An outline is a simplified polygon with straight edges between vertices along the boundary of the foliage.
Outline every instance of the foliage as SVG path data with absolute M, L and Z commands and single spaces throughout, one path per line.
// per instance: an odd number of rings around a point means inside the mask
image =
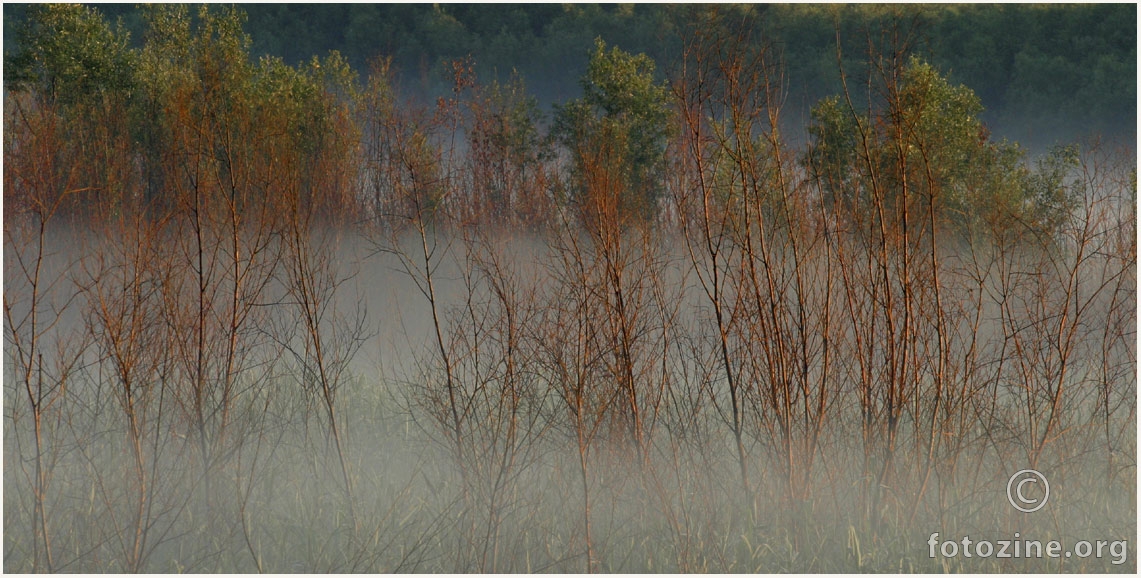
M 843 106 L 838 96 L 830 96 L 823 99 L 811 109 L 811 120 L 808 131 L 813 143 L 807 154 L 806 162 L 814 177 L 824 190 L 835 199 L 844 194 L 851 167 L 855 165 L 858 140 L 857 123 L 864 120 L 855 118 Z
M 983 116 L 996 133 L 1036 145 L 1098 132 L 1128 137 L 1136 119 L 1136 82 L 1131 80 L 1136 67 L 1136 7 L 1127 4 L 1043 5 L 853 5 L 849 6 L 783 5 L 749 7 L 760 23 L 758 36 L 781 45 L 788 78 L 790 104 L 811 103 L 841 90 L 835 43 L 839 36 L 843 46 L 864 46 L 867 32 L 897 23 L 910 28 L 915 50 L 956 82 L 973 87 L 988 110 Z M 545 104 L 576 95 L 575 79 L 586 70 L 588 58 L 581 48 L 596 37 L 651 56 L 665 71 L 677 68 L 679 31 L 692 21 L 692 10 L 679 6 L 642 4 L 619 6 L 537 4 L 471 5 L 349 4 L 345 5 L 253 4 L 241 6 L 247 14 L 253 56 L 276 55 L 292 66 L 303 65 L 314 55 L 337 49 L 358 71 L 377 55 L 391 57 L 395 75 L 404 87 L 424 94 L 445 93 L 450 87 L 446 63 L 472 55 L 480 78 L 505 81 L 516 69 Z M 120 21 L 137 42 L 147 26 L 133 5 L 101 5 L 93 9 Z M 18 49 L 21 40 L 14 33 L 36 8 L 5 4 L 6 50 Z M 842 57 L 846 69 L 855 69 L 863 60 L 851 50 Z M 802 120 L 799 106 L 791 108 L 792 120 Z M 1045 127 L 1038 121 L 1043 118 L 1056 119 Z
M 29 94 L 46 103 L 65 105 L 57 112 L 74 116 L 85 146 L 91 188 L 125 203 L 133 200 L 122 193 L 126 176 L 110 174 L 132 164 L 134 156 L 145 188 L 135 201 L 168 206 L 174 201 L 173 188 L 186 173 L 174 167 L 195 157 L 205 161 L 196 170 L 210 169 L 216 179 L 252 178 L 255 158 L 268 156 L 284 161 L 286 155 L 294 155 L 286 166 L 297 168 L 311 202 L 345 207 L 352 204 L 351 175 L 341 168 L 337 186 L 313 192 L 314 172 L 331 169 L 331 158 L 346 160 L 354 155 L 360 138 L 350 115 L 360 91 L 355 72 L 338 52 L 295 67 L 270 56 L 255 62 L 250 55 L 251 38 L 243 30 L 246 14 L 237 8 L 202 7 L 192 12 L 186 5 L 152 5 L 141 8 L 142 45 L 131 49 L 124 27 L 110 28 L 97 10 L 77 5 L 30 6 L 19 29 L 20 49 L 7 57 L 6 78 L 9 93 Z M 237 201 L 258 190 L 264 199 L 272 186 L 233 182 L 231 194 Z M 101 157 L 112 151 L 123 158 L 119 163 Z
M 473 194 L 481 198 L 475 202 L 482 205 L 486 220 L 508 222 L 519 220 L 534 225 L 540 223 L 547 212 L 543 187 L 546 163 L 550 161 L 553 153 L 549 137 L 542 132 L 543 117 L 536 99 L 528 93 L 523 79 L 516 74 L 507 84 L 493 81 L 490 85 L 478 88 L 471 104 L 472 126 L 469 137 L 471 159 L 473 174 Z
M 17 32 L 18 50 L 5 58 L 4 81 L 10 90 L 36 89 L 37 94 L 49 101 L 72 104 L 109 92 L 130 92 L 132 61 L 128 46 L 129 34 L 120 26 L 111 28 L 97 9 L 77 4 L 44 4 L 30 7 Z
M 1012 219 L 1051 233 L 1073 208 L 1061 176 L 1075 168 L 1072 152 L 1056 151 L 1039 163 L 1037 172 L 1026 169 L 1025 152 L 1014 143 L 990 141 L 988 130 L 979 117 L 983 109 L 977 95 L 964 85 L 954 86 L 931 65 L 914 56 L 900 72 L 897 83 L 884 85 L 884 103 L 867 118 L 836 97 L 823 98 L 813 109 L 809 132 L 813 141 L 803 159 L 814 179 L 834 201 L 854 212 L 866 210 L 874 195 L 883 195 L 889 206 L 911 201 L 900 196 L 915 193 L 935 206 L 941 221 L 962 226 L 980 219 Z
M 1026 175 L 1021 184 L 1026 188 L 1022 196 L 1026 205 L 1022 214 L 1035 220 L 1029 225 L 1031 229 L 1055 233 L 1078 213 L 1079 200 L 1089 193 L 1080 180 L 1075 178 L 1082 168 L 1079 146 L 1074 145 L 1055 147 L 1046 155 L 1036 161 L 1036 170 Z
M 603 161 L 613 172 L 613 189 L 609 194 L 615 195 L 619 213 L 648 218 L 653 216 L 663 185 L 664 154 L 668 128 L 667 90 L 654 80 L 654 62 L 644 54 L 634 56 L 613 46 L 608 52 L 604 41 L 597 38 L 586 76 L 581 80 L 584 96 L 559 107 L 553 131 L 557 138 L 571 153 L 573 187 L 578 198 L 588 194 L 590 162 Z M 605 151 L 607 159 L 593 158 L 599 151 Z

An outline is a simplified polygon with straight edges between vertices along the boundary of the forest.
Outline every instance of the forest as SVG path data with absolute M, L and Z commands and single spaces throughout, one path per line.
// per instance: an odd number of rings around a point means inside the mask
M 1035 6 L 437 5 L 42 5 L 5 5 L 3 204 L 3 571 L 8 572 L 391 572 L 478 573 L 711 572 L 1136 572 L 1136 7 L 1132 5 Z M 1026 469 L 1049 481 L 1032 512 L 1017 507 L 1010 485 Z M 1028 543 L 1022 558 L 945 547 L 968 536 L 975 544 Z M 1060 544 L 1066 555 L 1029 556 L 1030 542 Z
M 1136 123 L 1136 7 L 1127 3 L 1066 5 L 984 4 L 960 5 L 759 5 L 751 7 L 766 40 L 781 49 L 783 73 L 787 75 L 785 107 L 786 132 L 800 136 L 813 103 L 842 89 L 835 48 L 837 33 L 852 43 L 843 57 L 847 67 L 858 67 L 866 51 L 865 31 L 902 21 L 915 28 L 912 47 L 956 83 L 972 87 L 987 109 L 980 116 L 996 134 L 1016 140 L 1038 152 L 1056 143 L 1095 135 L 1133 139 Z M 445 63 L 471 55 L 480 79 L 505 81 L 517 70 L 543 107 L 580 95 L 578 80 L 586 70 L 589 48 L 596 37 L 636 54 L 645 53 L 657 61 L 659 81 L 678 64 L 689 15 L 685 5 L 651 4 L 603 5 L 579 4 L 322 4 L 239 4 L 246 15 L 252 57 L 277 56 L 293 67 L 335 49 L 357 70 L 365 70 L 376 55 L 390 56 L 404 91 L 433 96 L 450 92 L 452 81 Z M 132 4 L 97 4 L 107 21 L 129 33 L 129 47 L 140 48 L 146 32 L 144 12 Z M 27 5 L 4 4 L 5 51 L 14 50 Z

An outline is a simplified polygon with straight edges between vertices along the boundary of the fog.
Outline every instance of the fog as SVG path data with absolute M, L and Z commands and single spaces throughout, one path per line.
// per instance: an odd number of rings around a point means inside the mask
M 728 325 L 723 351 L 708 290 L 716 260 L 695 257 L 678 231 L 626 235 L 613 253 L 579 233 L 473 235 L 336 230 L 310 232 L 307 277 L 291 274 L 289 249 L 241 262 L 266 283 L 237 301 L 250 304 L 238 328 L 226 331 L 234 308 L 224 251 L 214 252 L 213 307 L 197 318 L 193 278 L 174 242 L 128 245 L 128 237 L 72 225 L 48 229 L 32 327 L 30 268 L 39 247 L 34 230 L 9 225 L 5 269 L 4 570 L 27 571 L 49 555 L 53 572 L 267 572 L 734 572 L 1135 571 L 1136 502 L 1135 279 L 1132 262 L 1107 253 L 1083 259 L 969 247 L 942 256 L 943 331 L 886 337 L 872 302 L 851 304 L 864 271 L 854 258 L 844 280 L 822 251 L 769 254 L 778 301 L 760 297 L 775 313 L 738 305 L 738 316 L 760 326 Z M 1012 558 L 928 555 L 933 532 L 942 541 L 979 540 L 1106 541 L 1103 556 Z M 1021 513 L 1008 502 L 1008 478 L 1031 467 L 1049 478 L 1050 498 L 1037 513 Z M 891 365 L 890 340 L 911 340 L 914 359 Z M 784 390 L 769 370 L 790 360 L 801 364 Z M 722 280 L 727 303 L 750 299 Z M 296 280 L 308 282 L 311 301 L 299 302 Z M 893 367 L 905 374 L 898 389 L 886 388 Z M 622 293 L 621 320 L 607 291 Z M 732 398 L 723 360 L 740 388 Z M 1067 262 L 1079 283 L 1066 292 Z M 937 357 L 944 364 L 942 376 L 929 370 Z M 611 258 L 624 267 L 611 279 Z
M 979 97 L 918 41 L 905 13 L 890 9 L 773 11 L 816 47 L 797 55 L 748 10 L 542 10 L 543 27 L 516 6 L 498 16 L 478 10 L 401 9 L 413 36 L 391 33 L 406 50 L 378 60 L 369 41 L 388 12 L 366 10 L 315 26 L 339 38 L 352 29 L 360 70 L 338 52 L 292 64 L 252 51 L 242 10 L 161 5 L 141 12 L 139 43 L 93 8 L 59 3 L 27 9 L 6 67 L 4 159 L 3 570 L 11 572 L 741 572 L 1134 572 L 1136 568 L 1136 143 L 1087 141 L 1055 149 L 1052 135 L 1123 113 L 1121 75 L 1135 58 L 1128 26 L 1089 36 L 1099 11 L 946 10 L 947 38 L 987 75 L 984 91 L 1013 98 L 991 126 Z M 1094 41 L 1071 61 L 1027 45 L 972 42 L 984 21 L 999 31 L 1028 17 Z M 459 56 L 482 46 L 505 58 L 532 51 L 531 85 L 579 86 L 571 93 L 528 90 L 522 77 Z M 257 27 L 294 42 L 275 18 L 306 24 L 311 7 L 277 14 Z M 1070 110 L 1072 101 L 1089 104 L 1053 129 L 1040 128 L 1043 110 Z M 1076 101 L 1059 92 L 1042 101 L 1040 83 L 1085 87 Z M 1065 84 L 1054 72 L 1068 62 L 1094 80 Z M 819 82 L 836 61 L 847 87 Z M 839 29 L 856 26 L 863 63 Z M 1019 73 L 991 72 L 1017 52 Z M 476 20 L 487 43 L 458 34 Z M 1029 136 L 1028 150 L 993 134 Z M 1034 33 L 1049 48 L 1058 35 Z

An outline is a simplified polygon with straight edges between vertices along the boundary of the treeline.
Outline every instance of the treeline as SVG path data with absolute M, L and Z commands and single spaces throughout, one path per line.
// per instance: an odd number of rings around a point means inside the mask
M 908 22 L 917 52 L 951 78 L 976 90 L 989 112 L 984 117 L 1000 134 L 1045 145 L 1095 134 L 1131 137 L 1136 121 L 1136 8 L 1127 4 L 1082 5 L 846 6 L 777 5 L 742 8 L 759 26 L 765 40 L 779 47 L 789 76 L 791 112 L 801 116 L 815 100 L 839 91 L 840 79 L 836 65 L 837 33 L 846 49 L 848 68 L 857 68 L 863 60 L 867 34 L 894 20 Z M 354 68 L 363 71 L 372 57 L 391 56 L 402 85 L 423 95 L 445 92 L 451 87 L 447 63 L 471 54 L 479 77 L 505 81 L 517 70 L 545 105 L 579 95 L 575 80 L 586 70 L 588 46 L 598 37 L 629 52 L 649 54 L 664 72 L 674 70 L 691 8 L 677 5 L 344 5 L 246 4 L 252 54 L 278 56 L 292 66 L 337 49 Z M 110 21 L 120 20 L 138 45 L 146 25 L 142 11 L 129 5 L 102 5 L 97 8 Z M 6 50 L 16 50 L 13 34 L 25 17 L 26 7 L 5 5 Z
M 443 209 L 459 222 L 481 219 L 542 224 L 580 203 L 598 162 L 609 163 L 623 215 L 677 220 L 676 200 L 664 195 L 684 158 L 685 127 L 699 122 L 726 131 L 745 130 L 734 139 L 760 139 L 756 127 L 725 116 L 727 104 L 694 118 L 687 86 L 715 82 L 705 75 L 720 64 L 694 52 L 698 39 L 733 39 L 733 50 L 754 56 L 764 80 L 746 104 L 778 133 L 769 147 L 789 148 L 783 121 L 791 81 L 785 73 L 785 50 L 763 40 L 768 13 L 738 9 L 688 9 L 692 22 L 681 32 L 673 79 L 663 82 L 655 60 L 646 54 L 634 56 L 597 38 L 579 85 L 580 97 L 555 106 L 552 116 L 545 115 L 520 74 L 486 83 L 471 56 L 449 62 L 450 91 L 431 104 L 401 93 L 392 58 L 373 58 L 364 79 L 338 51 L 293 67 L 275 56 L 253 59 L 243 11 L 231 8 L 147 7 L 141 46 L 135 48 L 123 26 L 111 26 L 96 9 L 74 6 L 33 7 L 17 33 L 20 50 L 6 57 L 7 117 L 12 129 L 26 128 L 33 118 L 64 122 L 68 132 L 61 136 L 90 162 L 75 162 L 84 193 L 67 202 L 75 210 L 97 206 L 79 199 L 97 195 L 104 206 L 170 204 L 173 182 L 189 149 L 196 149 L 216 167 L 216 179 L 230 181 L 231 192 L 279 199 L 270 182 L 236 181 L 254 178 L 254 168 L 291 166 L 307 208 L 391 218 L 394 204 L 413 197 L 428 213 Z M 860 154 L 889 158 L 893 147 L 922 157 L 945 192 L 941 217 L 960 222 L 978 217 L 1000 204 L 1024 220 L 1053 228 L 1074 208 L 1064 192 L 1063 176 L 1079 162 L 1074 148 L 1057 147 L 1031 170 L 1018 143 L 994 141 L 982 118 L 985 109 L 975 91 L 952 82 L 916 53 L 914 22 L 896 20 L 871 43 L 863 68 L 847 69 L 838 92 L 815 103 L 806 122 L 810 145 L 798 154 L 797 170 L 806 170 L 829 199 L 851 182 Z M 888 121 L 906 124 L 894 135 L 872 135 Z M 16 212 L 27 205 L 15 188 L 8 195 Z M 312 170 L 332 171 L 333 183 L 310 174 Z M 775 155 L 776 148 L 750 154 Z
M 593 39 L 577 96 L 545 116 L 521 76 L 485 81 L 469 58 L 448 62 L 450 90 L 432 103 L 401 94 L 391 58 L 373 59 L 362 76 L 338 53 L 292 65 L 273 57 L 255 59 L 238 9 L 147 6 L 141 46 L 93 10 L 76 4 L 34 7 L 5 69 L 5 569 L 41 571 L 525 571 L 990 570 L 1011 568 L 1005 559 L 924 557 L 929 533 L 1120 541 L 1135 533 L 1136 403 L 1136 172 L 1133 154 L 1090 143 L 1057 148 L 1032 164 L 1016 144 L 990 138 L 978 96 L 916 53 L 906 18 L 874 32 L 858 67 L 809 113 L 807 146 L 790 146 L 780 121 L 789 89 L 781 47 L 764 41 L 763 13 L 729 7 L 692 8 L 667 82 L 654 58 Z M 362 300 L 401 281 L 419 304 L 400 367 L 361 368 L 376 327 Z M 1059 493 L 1039 518 L 1018 517 L 1002 493 L 1010 474 L 1026 467 L 1045 471 Z M 1030 559 L 1016 569 L 1132 570 L 1135 548 L 1119 558 Z M 379 283 L 353 291 L 354 277 L 378 269 Z

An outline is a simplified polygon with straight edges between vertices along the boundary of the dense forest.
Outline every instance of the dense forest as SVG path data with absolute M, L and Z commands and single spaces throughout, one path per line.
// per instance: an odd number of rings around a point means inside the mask
M 891 22 L 905 22 L 914 36 L 912 49 L 949 76 L 950 81 L 972 87 L 987 110 L 981 116 L 995 132 L 1039 151 L 1059 142 L 1091 135 L 1132 138 L 1136 120 L 1136 6 L 1127 3 L 1070 5 L 983 4 L 965 5 L 754 5 L 745 10 L 763 26 L 763 38 L 778 48 L 787 77 L 789 130 L 800 130 L 809 109 L 818 99 L 841 90 L 836 48 L 837 36 L 845 43 L 844 63 L 854 70 L 866 55 L 866 34 Z M 336 49 L 355 70 L 366 70 L 371 58 L 389 56 L 404 88 L 422 95 L 446 92 L 452 83 L 446 64 L 471 55 L 480 79 L 506 81 L 517 71 L 544 107 L 579 95 L 577 80 L 586 69 L 588 49 L 596 37 L 632 53 L 644 53 L 656 60 L 662 78 L 678 65 L 689 9 L 679 5 L 498 4 L 493 6 L 457 4 L 243 4 L 252 57 L 275 56 L 294 66 Z M 146 26 L 144 12 L 131 4 L 95 6 L 109 22 L 118 22 L 129 35 L 132 47 L 141 46 Z M 5 51 L 14 50 L 27 6 L 4 4 Z
M 1136 6 L 300 5 L 98 7 L 5 5 L 3 230 L 4 234 L 3 566 L 6 572 L 983 572 L 1136 571 Z M 1041 508 L 1026 513 L 1009 489 L 1025 469 L 1042 473 L 1050 489 L 1023 483 Z M 1023 558 L 994 556 L 981 550 L 1013 537 L 1026 547 Z M 1055 541 L 1067 555 L 1041 555 Z

